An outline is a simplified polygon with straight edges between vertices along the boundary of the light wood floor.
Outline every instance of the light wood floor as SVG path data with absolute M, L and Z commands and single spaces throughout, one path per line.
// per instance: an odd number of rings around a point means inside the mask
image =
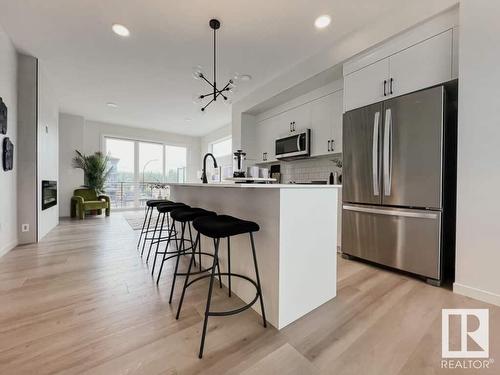
M 135 248 L 137 232 L 133 232 L 120 214 L 109 217 L 88 218 L 84 221 L 64 221 L 39 244 L 19 247 L 0 259 L 0 374 L 53 374 L 57 373 L 122 374 L 126 373 L 153 374 L 383 374 L 451 374 L 472 373 L 468 371 L 440 369 L 441 353 L 441 308 L 490 308 L 490 356 L 499 361 L 491 370 L 476 373 L 500 373 L 500 309 L 453 293 L 398 274 L 378 269 L 356 262 L 339 259 L 339 296 L 278 333 L 273 327 L 263 328 L 258 315 L 251 310 L 235 316 L 210 319 L 204 359 L 199 360 L 197 356 L 207 284 L 202 281 L 188 293 L 182 318 L 176 322 L 174 315 L 179 292 L 172 305 L 168 304 L 171 267 L 164 274 L 163 280 L 157 289 Z M 215 307 L 227 307 L 238 302 L 237 298 L 228 299 L 223 290 L 216 288 Z

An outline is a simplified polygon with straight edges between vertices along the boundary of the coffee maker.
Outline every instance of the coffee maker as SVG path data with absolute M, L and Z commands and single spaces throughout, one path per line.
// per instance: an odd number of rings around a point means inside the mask
M 233 177 L 236 178 L 244 178 L 246 173 L 246 168 L 245 163 L 246 157 L 246 153 L 241 150 L 237 150 L 233 155 Z

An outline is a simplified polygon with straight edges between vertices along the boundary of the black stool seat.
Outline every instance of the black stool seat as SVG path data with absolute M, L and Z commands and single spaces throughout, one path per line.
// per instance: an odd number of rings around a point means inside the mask
M 174 203 L 168 200 L 147 200 L 146 203 L 147 207 L 156 207 L 161 204 L 163 204 Z
M 178 203 L 170 202 L 172 203 L 162 204 L 158 205 L 157 208 L 158 212 L 163 213 L 171 212 L 177 209 L 185 207 L 190 207 L 182 203 Z
M 207 216 L 198 218 L 193 221 L 193 225 L 196 230 L 207 237 L 216 238 L 222 238 L 247 233 L 259 231 L 260 227 L 257 223 L 240 219 L 226 215 L 221 215 L 216 217 Z
M 174 210 L 170 214 L 173 219 L 179 222 L 183 222 L 192 221 L 197 218 L 204 217 L 213 217 L 218 215 L 215 212 L 202 209 L 203 208 L 179 208 Z

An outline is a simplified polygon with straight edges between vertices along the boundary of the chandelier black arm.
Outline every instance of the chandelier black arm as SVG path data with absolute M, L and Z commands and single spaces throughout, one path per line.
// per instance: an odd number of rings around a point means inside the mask
M 203 75 L 199 76 L 213 88 L 215 88 L 214 84 L 213 84 Z
M 206 97 L 213 96 L 213 92 L 211 92 L 206 94 L 202 94 L 201 93 L 200 98 L 203 99 Z
M 214 100 L 215 99 L 211 99 L 204 107 L 202 107 L 201 111 L 204 111 Z
M 230 90 L 229 85 L 233 84 L 232 83 L 230 80 L 221 90 L 217 90 L 219 93 L 223 93 L 222 92 Z
M 221 92 L 223 91 L 218 91 L 216 95 L 217 98 L 220 94 L 223 98 L 225 99 L 223 100 L 227 100 L 227 97 Z

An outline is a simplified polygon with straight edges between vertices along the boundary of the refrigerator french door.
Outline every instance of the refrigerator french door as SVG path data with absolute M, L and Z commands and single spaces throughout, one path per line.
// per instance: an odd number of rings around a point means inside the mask
M 342 252 L 363 259 L 423 276 L 431 280 L 441 280 L 441 253 L 443 166 L 443 138 L 445 102 L 445 90 L 440 86 L 389 100 L 345 113 L 344 117 L 343 142 L 343 215 Z

